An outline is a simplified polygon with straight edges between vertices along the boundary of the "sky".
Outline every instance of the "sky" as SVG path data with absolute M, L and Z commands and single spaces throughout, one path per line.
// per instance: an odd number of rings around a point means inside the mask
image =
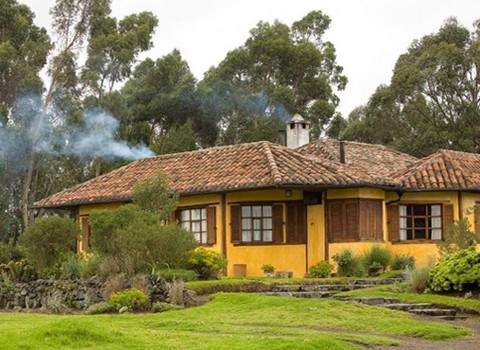
M 249 31 L 260 21 L 272 22 L 276 19 L 288 25 L 302 18 L 311 11 L 320 10 L 329 16 L 333 22 L 324 37 L 335 45 L 337 52 L 337 63 L 344 67 L 344 74 L 350 79 L 345 91 L 339 92 L 340 102 L 339 110 L 345 118 L 355 107 L 365 104 L 380 84 L 389 84 L 395 62 L 401 54 L 406 52 L 413 40 L 438 31 L 447 17 L 455 17 L 470 30 L 474 21 L 480 18 L 480 0 L 260 0 L 112 0 L 112 15 L 120 19 L 126 15 L 143 11 L 151 11 L 159 18 L 159 25 L 153 38 L 154 47 L 148 52 L 141 55 L 140 60 L 148 57 L 156 59 L 165 55 L 177 47 L 199 81 L 209 67 L 218 65 L 225 57 L 228 52 L 242 45 L 249 36 Z M 50 19 L 49 10 L 54 4 L 56 0 L 16 0 L 28 5 L 36 15 L 35 23 L 50 30 Z

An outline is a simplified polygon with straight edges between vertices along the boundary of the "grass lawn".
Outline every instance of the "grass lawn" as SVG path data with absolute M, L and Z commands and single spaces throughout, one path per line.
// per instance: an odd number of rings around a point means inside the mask
M 92 315 L 46 315 L 22 313 L 0 313 L 0 343 L 2 349 L 77 349 L 81 348 L 96 349 L 143 349 L 147 348 L 178 349 L 361 349 L 368 345 L 379 344 L 399 344 L 391 335 L 403 335 L 435 340 L 440 340 L 456 338 L 469 334 L 469 330 L 441 323 L 418 321 L 406 313 L 354 303 L 349 303 L 332 300 L 317 300 L 271 297 L 242 293 L 219 293 L 214 296 L 214 300 L 200 307 L 154 314 Z

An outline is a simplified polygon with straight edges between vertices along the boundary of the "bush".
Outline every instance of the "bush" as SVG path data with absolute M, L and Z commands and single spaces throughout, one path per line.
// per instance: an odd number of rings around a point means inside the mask
M 412 291 L 418 293 L 422 293 L 428 288 L 429 284 L 429 275 L 431 270 L 431 266 L 424 266 L 417 268 L 410 267 L 412 268 L 407 268 L 407 281 L 410 283 Z
M 363 263 L 366 269 L 368 269 L 371 267 L 380 267 L 387 268 L 390 264 L 392 260 L 393 256 L 391 251 L 378 245 L 374 245 L 364 254 L 363 259 Z
M 333 255 L 332 259 L 336 262 L 338 267 L 337 272 L 338 276 L 345 277 L 360 277 L 365 274 L 365 270 L 363 266 L 362 261 L 360 257 L 354 255 L 350 249 L 346 249 L 339 253 Z
M 65 279 L 78 279 L 80 276 L 80 263 L 81 265 L 80 259 L 81 259 L 78 255 L 74 254 L 71 254 L 69 258 L 65 262 L 62 267 L 62 270 L 61 277 Z
M 480 252 L 476 251 L 475 247 L 470 247 L 444 256 L 432 270 L 430 273 L 430 285 L 433 290 L 438 292 L 443 291 L 448 291 L 452 290 L 461 291 L 470 289 L 480 287 Z
M 92 230 L 92 248 L 100 255 L 113 258 L 115 262 L 114 267 L 118 270 L 129 274 L 150 273 L 155 266 L 168 266 L 174 268 L 185 266 L 189 253 L 198 245 L 193 234 L 175 225 L 163 225 L 158 218 L 158 215 L 141 209 L 135 205 L 125 205 L 114 211 L 93 211 L 90 217 L 90 222 Z
M 178 269 L 163 269 L 165 270 L 160 270 L 158 271 L 158 275 L 164 278 L 166 281 L 171 282 L 175 280 L 181 280 L 185 282 L 194 281 L 198 280 L 196 272 L 192 270 Z
M 227 266 L 227 261 L 224 255 L 217 252 L 200 247 L 195 250 L 196 251 L 191 252 L 187 263 L 187 267 L 197 273 L 199 279 L 204 280 L 218 279 L 220 275 L 225 273 L 225 270 Z
M 467 218 L 463 218 L 454 222 L 454 223 L 448 226 L 447 231 L 442 240 L 437 242 L 437 249 L 441 257 L 475 245 L 478 243 L 478 237 L 475 232 L 470 230 L 470 224 Z
M 49 276 L 58 274 L 63 263 L 69 258 L 68 253 L 75 252 L 77 238 L 81 233 L 78 223 L 71 219 L 55 216 L 53 217 L 38 219 L 31 224 L 20 237 L 19 245 L 26 258 L 44 278 Z
M 314 265 L 309 268 L 309 275 L 313 277 L 320 278 L 326 278 L 331 276 L 331 273 L 333 269 L 333 265 L 325 261 L 319 261 L 318 263 Z
M 16 282 L 25 283 L 36 279 L 37 275 L 33 266 L 24 259 L 17 261 L 10 261 L 4 264 L 0 264 L 0 280 L 5 279 L 5 278 L 12 282 Z
M 143 292 L 135 288 L 130 288 L 130 289 L 120 292 L 114 294 L 110 297 L 109 302 L 114 306 L 116 310 L 120 310 L 123 307 L 127 307 L 129 310 L 134 311 L 144 310 L 146 308 L 148 301 L 147 295 Z
M 415 266 L 415 258 L 412 256 L 407 254 L 405 255 L 399 255 L 395 254 L 393 258 L 393 261 L 391 266 L 392 270 L 404 270 L 408 268 L 413 269 Z
M 98 276 L 100 273 L 100 267 L 102 262 L 102 258 L 99 255 L 95 254 L 86 254 L 88 255 L 81 256 L 80 260 L 79 273 L 81 278 L 87 278 L 95 276 Z
M 94 304 L 93 304 L 88 307 L 86 311 L 86 314 L 92 315 L 99 314 L 113 313 L 117 311 L 115 306 L 112 304 L 108 302 L 102 302 Z
M 104 286 L 103 293 L 104 298 L 108 300 L 111 296 L 115 294 L 128 288 L 127 285 L 128 282 L 124 274 L 116 274 L 118 275 L 113 275 L 108 277 L 105 282 Z
M 21 260 L 22 256 L 20 251 L 19 251 L 18 247 L 11 242 L 5 242 L 1 240 L 0 241 L 0 264 L 9 263 L 7 262 Z

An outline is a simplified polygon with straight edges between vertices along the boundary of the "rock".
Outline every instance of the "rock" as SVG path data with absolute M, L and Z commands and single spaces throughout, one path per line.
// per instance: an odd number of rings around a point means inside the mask
M 126 306 L 124 306 L 120 308 L 119 311 L 120 314 L 127 313 L 129 312 L 129 308 Z

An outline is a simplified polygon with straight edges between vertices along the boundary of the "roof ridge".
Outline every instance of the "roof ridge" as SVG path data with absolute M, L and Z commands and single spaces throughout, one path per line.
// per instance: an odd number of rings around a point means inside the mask
M 267 164 L 271 172 L 274 184 L 280 183 L 282 180 L 281 176 L 270 146 L 270 143 L 266 142 L 261 143 L 261 144 L 265 152 L 265 153 L 267 160 Z

